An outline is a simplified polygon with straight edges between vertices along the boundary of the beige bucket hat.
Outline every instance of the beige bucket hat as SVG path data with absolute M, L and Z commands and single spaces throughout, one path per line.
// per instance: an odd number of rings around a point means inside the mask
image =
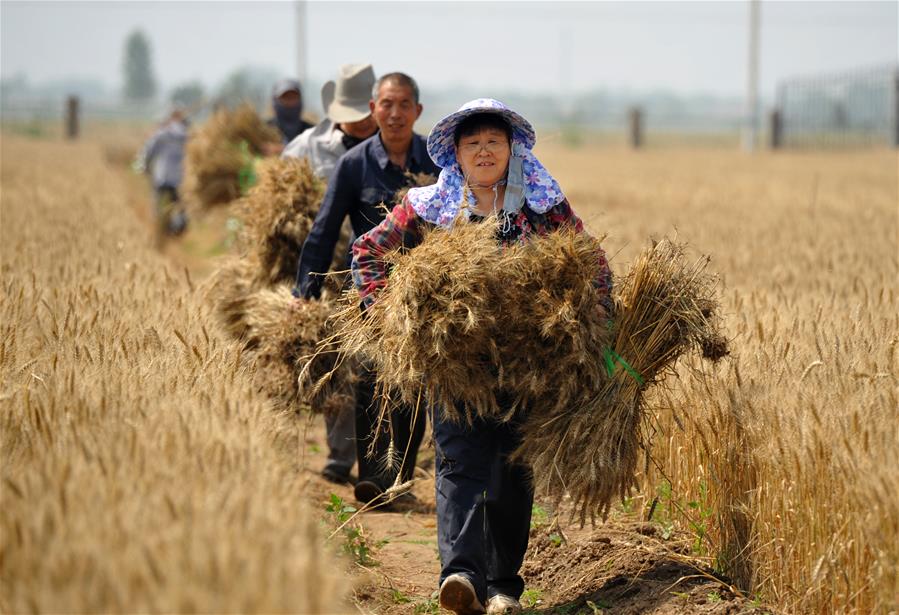
M 369 101 L 376 78 L 371 64 L 345 64 L 340 67 L 337 81 L 328 81 L 322 88 L 321 92 L 323 109 L 330 120 L 335 123 L 348 123 L 362 120 L 370 115 Z

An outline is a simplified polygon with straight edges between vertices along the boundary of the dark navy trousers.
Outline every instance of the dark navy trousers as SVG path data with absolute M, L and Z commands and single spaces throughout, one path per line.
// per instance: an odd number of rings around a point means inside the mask
M 377 420 L 381 403 L 375 396 L 375 374 L 362 366 L 357 375 L 355 423 L 358 470 L 359 481 L 370 481 L 376 483 L 384 490 L 388 489 L 394 482 L 399 474 L 400 483 L 413 479 L 419 449 L 424 437 L 426 425 L 426 413 L 424 409 L 416 416 L 409 407 L 401 406 L 391 412 L 389 431 L 386 425 L 378 426 Z M 392 430 L 392 442 L 400 463 L 399 467 L 385 467 L 385 460 L 391 444 L 391 434 Z M 371 446 L 373 454 L 369 454 Z
M 436 498 L 439 552 L 441 563 L 440 583 L 451 574 L 462 574 L 471 581 L 482 603 L 494 595 L 501 594 L 519 598 L 525 587 L 519 572 L 528 544 L 533 498 L 533 491 L 529 470 L 523 466 L 509 464 L 508 457 L 518 444 L 517 422 L 502 424 L 478 419 L 472 426 L 443 420 L 439 411 L 433 415 L 433 428 L 436 450 Z

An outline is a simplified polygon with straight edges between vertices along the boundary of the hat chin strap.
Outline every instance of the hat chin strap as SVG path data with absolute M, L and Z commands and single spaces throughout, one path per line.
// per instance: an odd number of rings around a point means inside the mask
M 510 157 L 506 181 L 506 187 L 503 204 L 503 211 L 510 215 L 518 213 L 522 208 L 524 201 L 524 180 L 523 173 L 522 158 L 514 155 Z

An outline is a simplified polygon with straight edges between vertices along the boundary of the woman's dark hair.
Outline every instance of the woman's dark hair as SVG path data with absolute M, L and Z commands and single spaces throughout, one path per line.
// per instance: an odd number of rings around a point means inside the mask
M 478 134 L 485 129 L 495 129 L 504 132 L 511 143 L 512 136 L 512 126 L 501 116 L 494 113 L 478 113 L 469 116 L 462 120 L 456 127 L 454 133 L 454 143 L 457 147 L 459 142 L 462 138 Z

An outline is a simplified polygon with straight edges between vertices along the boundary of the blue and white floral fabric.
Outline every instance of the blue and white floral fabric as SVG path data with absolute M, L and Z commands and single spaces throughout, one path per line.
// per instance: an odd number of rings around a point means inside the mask
M 532 211 L 542 214 L 563 201 L 565 197 L 556 181 L 531 152 L 536 140 L 534 129 L 528 121 L 499 101 L 483 97 L 466 103 L 456 112 L 444 118 L 434 126 L 428 138 L 427 149 L 432 160 L 442 168 L 436 184 L 424 187 L 410 189 L 407 197 L 418 215 L 429 222 L 448 228 L 458 216 L 465 198 L 463 173 L 457 162 L 454 139 L 455 129 L 462 120 L 471 115 L 481 113 L 494 113 L 503 117 L 512 127 L 512 158 L 509 165 L 510 172 L 521 173 L 521 179 L 508 177 L 508 185 L 522 185 L 524 200 Z M 462 214 L 467 216 L 469 209 L 465 207 Z M 515 205 L 519 210 L 524 202 L 519 202 Z

